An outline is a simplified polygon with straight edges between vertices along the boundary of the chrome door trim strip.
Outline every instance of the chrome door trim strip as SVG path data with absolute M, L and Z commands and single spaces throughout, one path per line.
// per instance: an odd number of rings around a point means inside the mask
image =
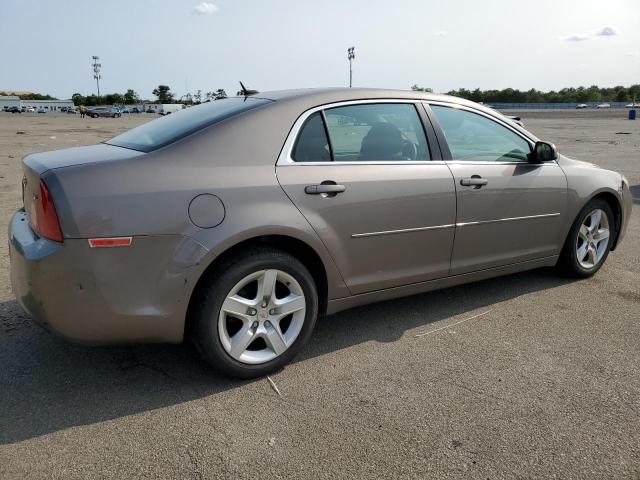
M 353 238 L 359 238 L 377 236 L 398 234 L 415 232 L 442 229 L 451 228 L 455 227 L 455 224 L 448 224 L 444 225 L 440 225 L 434 226 L 422 227 L 403 229 L 384 231 L 363 233 L 353 234 L 350 236 Z
M 394 230 L 360 233 L 352 234 L 351 238 L 363 238 L 377 236 L 389 235 L 424 231 L 470 226 L 513 221 L 553 217 L 560 216 L 560 212 L 557 213 L 543 214 L 528 216 L 517 217 L 471 222 L 461 222 L 454 224 L 449 224 L 433 226 L 411 228 Z
M 514 217 L 498 219 L 481 221 L 469 222 L 462 222 L 456 223 L 456 227 L 460 227 L 471 226 L 504 222 L 533 219 L 553 217 L 560 216 L 560 213 L 551 213 L 549 214 L 544 214 L 528 216 Z

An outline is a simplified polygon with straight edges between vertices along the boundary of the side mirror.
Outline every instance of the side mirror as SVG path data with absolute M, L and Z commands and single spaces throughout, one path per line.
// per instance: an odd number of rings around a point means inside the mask
M 530 163 L 543 163 L 558 159 L 557 149 L 554 144 L 548 142 L 538 141 L 535 145 L 532 153 L 530 157 Z

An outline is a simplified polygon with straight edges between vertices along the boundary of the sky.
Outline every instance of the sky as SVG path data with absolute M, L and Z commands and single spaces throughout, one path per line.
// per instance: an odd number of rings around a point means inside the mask
M 0 0 L 0 90 L 26 90 L 68 99 L 75 91 L 86 95 L 97 92 L 91 66 L 93 54 L 99 56 L 102 65 L 100 93 L 123 92 L 132 87 L 143 98 L 153 98 L 152 91 L 158 84 L 167 84 L 177 96 L 200 89 L 204 92 L 223 88 L 230 94 L 237 92 L 239 79 L 248 87 L 262 91 L 292 88 L 348 86 L 349 72 L 347 48 L 355 45 L 354 86 L 408 89 L 415 84 L 441 92 L 461 88 L 501 89 L 506 87 L 545 90 L 584 85 L 614 86 L 640 83 L 640 0 L 313 0 Z

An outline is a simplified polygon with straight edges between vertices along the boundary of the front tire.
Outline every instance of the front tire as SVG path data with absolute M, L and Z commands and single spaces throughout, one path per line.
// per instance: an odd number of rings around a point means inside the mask
M 298 259 L 283 251 L 270 248 L 261 248 L 234 256 L 237 261 L 228 261 L 211 271 L 204 280 L 205 284 L 196 295 L 193 340 L 199 353 L 213 368 L 226 375 L 238 378 L 251 378 L 264 376 L 278 370 L 291 361 L 312 333 L 318 313 L 318 294 L 312 275 Z
M 606 201 L 596 198 L 589 202 L 579 213 L 572 226 L 562 251 L 558 265 L 563 272 L 571 276 L 579 278 L 586 278 L 595 274 L 604 263 L 611 249 L 615 227 L 614 215 L 610 206 Z

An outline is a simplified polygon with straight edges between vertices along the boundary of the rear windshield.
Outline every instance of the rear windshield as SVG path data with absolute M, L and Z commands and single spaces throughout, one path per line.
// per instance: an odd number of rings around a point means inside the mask
M 266 99 L 246 97 L 233 97 L 205 103 L 170 114 L 132 129 L 105 142 L 108 144 L 132 149 L 144 152 L 149 152 L 160 148 L 206 127 L 238 114 L 255 108 L 271 101 Z

